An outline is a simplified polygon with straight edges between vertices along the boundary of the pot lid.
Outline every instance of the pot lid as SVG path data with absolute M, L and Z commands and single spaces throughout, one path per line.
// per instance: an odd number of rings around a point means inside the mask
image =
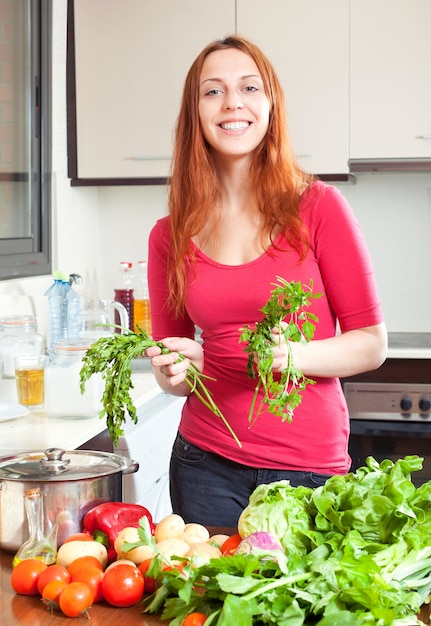
M 120 472 L 129 473 L 135 472 L 139 467 L 138 463 L 128 458 L 116 454 L 96 451 L 79 450 L 67 451 L 55 448 L 50 448 L 42 452 L 33 452 L 12 456 L 0 458 L 0 479 L 19 481 L 66 481 L 96 478 Z

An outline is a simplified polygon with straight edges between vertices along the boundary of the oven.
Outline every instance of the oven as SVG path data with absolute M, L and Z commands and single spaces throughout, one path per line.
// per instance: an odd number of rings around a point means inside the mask
M 388 359 L 377 371 L 362 374 L 342 381 L 350 417 L 350 429 L 349 452 L 352 459 L 352 472 L 365 463 L 366 457 L 372 456 L 380 462 L 385 459 L 395 460 L 410 455 L 418 455 L 424 459 L 422 470 L 413 473 L 412 480 L 416 486 L 431 479 L 431 333 L 389 333 Z

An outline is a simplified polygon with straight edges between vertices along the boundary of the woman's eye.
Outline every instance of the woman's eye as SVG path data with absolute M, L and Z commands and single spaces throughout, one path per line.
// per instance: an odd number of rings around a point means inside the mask
M 209 96 L 216 95 L 222 92 L 221 91 L 221 90 L 217 88 L 210 89 L 212 90 L 207 91 L 205 95 Z
M 244 91 L 245 90 L 247 92 L 254 92 L 258 90 L 254 85 L 252 85 L 245 87 Z

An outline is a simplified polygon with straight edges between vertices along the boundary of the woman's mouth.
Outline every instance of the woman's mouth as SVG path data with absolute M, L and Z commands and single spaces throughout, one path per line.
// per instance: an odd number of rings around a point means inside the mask
M 249 127 L 250 126 L 250 122 L 244 121 L 240 121 L 236 122 L 225 122 L 220 124 L 220 127 L 225 130 L 230 131 L 240 131 L 245 129 Z

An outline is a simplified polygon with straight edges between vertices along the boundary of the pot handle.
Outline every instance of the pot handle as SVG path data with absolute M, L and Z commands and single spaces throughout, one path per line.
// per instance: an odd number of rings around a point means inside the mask
M 133 460 L 131 460 L 131 462 L 127 467 L 123 468 L 122 473 L 125 474 L 129 474 L 137 472 L 139 468 L 139 464 L 137 461 Z

